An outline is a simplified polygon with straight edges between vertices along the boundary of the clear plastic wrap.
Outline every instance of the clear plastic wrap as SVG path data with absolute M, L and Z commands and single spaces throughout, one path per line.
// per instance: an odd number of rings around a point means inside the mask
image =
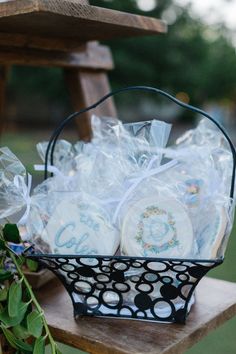
M 57 142 L 54 154 L 54 166 L 48 166 L 53 175 L 35 188 L 30 195 L 31 179 L 21 162 L 5 147 L 0 150 L 1 197 L 0 210 L 0 218 L 4 218 L 20 212 L 19 225 L 24 224 L 29 238 L 43 253 L 67 254 L 114 255 L 120 246 L 120 254 L 125 256 L 200 259 L 215 259 L 223 256 L 232 227 L 234 202 L 229 196 L 230 184 L 232 173 L 232 157 L 226 142 L 221 133 L 203 119 L 196 129 L 189 131 L 179 138 L 174 146 L 166 148 L 171 126 L 165 123 L 157 121 L 122 124 L 119 120 L 111 118 L 99 118 L 93 115 L 92 124 L 94 135 L 90 143 L 78 142 L 74 145 L 64 140 Z M 47 142 L 37 144 L 38 152 L 44 163 Z
M 233 169 L 233 158 L 227 141 L 217 127 L 206 119 L 202 119 L 196 129 L 185 134 L 176 141 L 175 151 L 180 155 L 178 158 L 182 166 L 178 173 L 189 177 L 179 184 L 178 188 L 185 191 L 183 202 L 187 204 L 193 226 L 196 243 L 198 250 L 195 258 L 204 259 L 213 259 L 223 257 L 231 230 L 233 226 L 233 216 L 235 205 L 235 201 L 230 197 L 230 193 Z M 182 152 L 186 153 L 181 157 Z
M 228 159 L 229 153 L 227 147 L 219 154 L 218 146 L 207 144 L 206 139 L 204 148 L 189 141 L 183 146 L 179 145 L 162 150 L 165 157 L 179 162 L 168 168 L 170 162 L 162 165 L 163 169 L 152 176 L 147 175 L 136 188 L 130 187 L 131 192 L 123 204 L 119 222 L 121 226 L 121 254 L 136 256 L 141 255 L 145 257 L 168 257 L 198 259 L 214 259 L 223 256 L 226 240 L 232 227 L 232 211 L 235 205 L 229 196 L 230 181 L 229 177 L 232 172 L 232 158 Z M 203 128 L 203 122 L 199 127 L 190 134 L 196 135 L 201 128 L 201 135 L 209 135 L 209 131 Z M 216 141 L 222 140 L 219 133 L 214 131 Z M 215 154 L 216 149 L 218 153 L 216 161 Z M 157 238 L 157 233 L 162 236 Z M 223 164 L 224 168 L 219 164 Z
M 27 174 L 25 168 L 21 162 L 17 158 L 7 147 L 2 147 L 4 148 L 0 148 L 0 219 L 3 219 L 15 214 L 21 210 L 25 207 L 29 198 L 29 192 L 30 186 L 27 185 Z M 29 181 L 31 176 L 28 176 Z
M 232 156 L 227 144 L 220 132 L 203 120 L 196 129 L 189 131 L 179 138 L 174 146 L 166 147 L 171 129 L 170 125 L 156 120 L 131 124 L 122 124 L 119 120 L 111 118 L 100 118 L 93 116 L 92 125 L 94 136 L 90 143 L 78 142 L 74 145 L 64 140 L 57 141 L 53 155 L 54 166 L 48 166 L 48 171 L 54 174 L 31 191 L 31 178 L 20 161 L 6 148 L 0 149 L 0 219 L 13 216 L 18 217 L 18 224 L 27 239 L 35 245 L 36 250 L 48 255 L 59 255 L 57 271 L 61 278 L 66 277 L 66 284 L 71 283 L 71 295 L 75 303 L 85 304 L 87 309 L 95 309 L 99 307 L 101 313 L 111 315 L 122 300 L 124 306 L 118 315 L 129 316 L 130 312 L 138 316 L 170 321 L 174 313 L 182 310 L 187 303 L 186 312 L 193 304 L 192 287 L 198 280 L 198 271 L 196 263 L 205 273 L 211 265 L 202 260 L 218 260 L 223 258 L 233 223 L 234 201 L 230 196 L 230 186 L 232 175 Z M 44 164 L 48 142 L 42 142 L 37 145 L 38 152 Z M 36 165 L 36 170 L 44 170 L 44 165 Z M 105 256 L 125 256 L 118 259 Z M 142 304 L 145 296 L 149 305 Z M 55 264 L 50 257 L 49 265 Z M 68 254 L 75 258 L 65 258 Z M 97 259 L 97 255 L 104 256 Z

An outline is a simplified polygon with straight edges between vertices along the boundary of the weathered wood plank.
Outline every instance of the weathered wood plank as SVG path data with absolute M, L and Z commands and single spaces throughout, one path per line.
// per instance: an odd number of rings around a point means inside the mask
M 81 52 L 67 52 L 52 50 L 53 51 L 46 50 L 42 50 L 27 48 L 20 48 L 0 47 L 0 64 L 17 65 L 42 66 L 69 68 L 83 68 L 98 69 L 109 70 L 113 69 L 113 63 L 111 54 L 109 48 L 105 46 L 98 45 L 94 46 L 91 45 L 86 48 L 85 46 L 81 47 Z
M 24 34 L 30 33 L 35 36 L 68 37 L 76 39 L 80 41 L 97 40 L 104 40 L 119 37 L 127 37 L 145 35 L 154 35 L 166 32 L 166 26 L 164 22 L 156 19 L 112 10 L 88 5 L 79 3 L 74 0 L 14 0 L 0 3 L 0 32 Z
M 96 71 L 69 69 L 65 69 L 65 78 L 69 89 L 70 95 L 74 109 L 78 111 L 89 106 L 99 100 L 103 95 L 107 94 L 110 90 L 108 79 L 106 73 L 103 71 Z M 86 141 L 90 140 L 92 136 L 90 120 L 92 114 L 95 114 L 99 116 L 105 116 L 116 117 L 116 111 L 113 99 L 109 99 L 97 108 L 80 116 L 76 121 L 78 129 L 79 136 L 82 140 Z
M 80 42 L 76 39 L 72 38 L 47 37 L 33 36 L 29 33 L 30 34 L 20 34 L 4 33 L 0 32 L 0 47 L 9 47 L 37 49 L 50 50 L 55 50 L 68 52 L 69 51 L 80 51 L 86 45 L 82 42 Z
M 188 318 L 186 325 L 168 324 L 162 324 L 146 322 L 114 319 L 90 318 L 81 318 L 76 322 L 73 318 L 71 301 L 68 295 L 59 283 L 55 281 L 54 284 L 44 288 L 38 293 L 38 297 L 45 311 L 46 316 L 54 336 L 57 340 L 89 352 L 97 354 L 181 354 L 210 332 L 231 318 L 236 314 L 236 284 L 209 278 L 204 278 L 197 287 L 197 300 Z

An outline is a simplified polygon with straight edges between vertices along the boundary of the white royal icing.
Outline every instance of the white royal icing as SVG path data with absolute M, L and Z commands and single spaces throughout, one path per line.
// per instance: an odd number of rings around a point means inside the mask
M 171 197 L 162 198 L 158 197 L 147 198 L 141 199 L 130 207 L 126 215 L 123 223 L 121 239 L 121 250 L 122 254 L 132 256 L 155 257 L 164 257 L 183 258 L 190 254 L 193 244 L 193 231 L 191 222 L 183 206 L 175 198 Z
M 109 216 L 103 208 L 91 199 L 91 200 L 82 201 L 78 198 L 74 198 L 74 199 L 61 202 L 57 207 L 48 222 L 43 232 L 42 237 L 45 242 L 49 243 L 51 249 L 53 253 L 62 254 L 95 255 L 113 255 L 117 250 L 119 243 L 119 235 L 117 230 L 111 224 Z

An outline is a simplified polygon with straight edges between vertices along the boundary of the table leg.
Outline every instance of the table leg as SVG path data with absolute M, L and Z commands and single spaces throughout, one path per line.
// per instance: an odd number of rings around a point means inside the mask
M 106 72 L 99 70 L 64 69 L 64 71 L 66 80 L 69 90 L 73 106 L 75 110 L 79 110 L 88 106 L 94 103 L 110 91 L 109 83 Z M 80 139 L 85 141 L 89 141 L 92 135 L 91 131 L 90 118 L 93 113 L 99 116 L 105 116 L 116 117 L 116 111 L 115 106 L 112 99 L 109 99 L 96 109 L 82 115 L 76 121 L 78 129 Z

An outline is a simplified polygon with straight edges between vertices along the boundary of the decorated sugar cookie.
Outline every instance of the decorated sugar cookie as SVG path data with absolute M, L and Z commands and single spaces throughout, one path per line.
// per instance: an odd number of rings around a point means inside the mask
M 205 189 L 206 188 L 204 179 L 198 178 L 193 178 L 189 177 L 184 174 L 180 173 L 180 171 L 173 169 L 173 170 L 170 175 L 169 171 L 162 173 L 161 178 L 162 182 L 166 183 L 175 188 L 177 188 L 177 193 L 181 196 L 182 196 L 183 203 L 189 208 L 191 208 L 198 207 Z
M 51 249 L 53 253 L 60 254 L 97 255 L 113 255 L 117 250 L 119 243 L 119 238 L 118 231 L 112 226 L 107 212 L 91 198 L 84 201 L 79 198 L 74 198 L 76 199 L 62 201 L 55 210 L 48 222 L 43 232 L 42 237 L 45 242 L 49 243 Z
M 209 259 L 216 258 L 218 249 L 219 249 L 227 227 L 227 216 L 225 208 L 218 206 L 210 205 L 205 212 L 201 213 L 199 217 L 198 223 L 198 227 L 196 235 L 199 251 L 199 257 L 203 259 Z
M 185 200 L 186 204 L 190 207 L 194 207 L 198 205 L 199 201 L 199 198 L 201 194 L 203 185 L 204 185 L 204 181 L 200 179 L 189 179 L 184 182 L 185 186 Z
M 155 257 L 165 257 L 182 258 L 190 254 L 193 243 L 193 231 L 191 222 L 184 208 L 176 199 L 171 197 L 162 198 L 158 197 L 147 198 L 141 199 L 129 208 L 123 223 L 121 239 L 121 250 L 122 254 L 132 256 Z

